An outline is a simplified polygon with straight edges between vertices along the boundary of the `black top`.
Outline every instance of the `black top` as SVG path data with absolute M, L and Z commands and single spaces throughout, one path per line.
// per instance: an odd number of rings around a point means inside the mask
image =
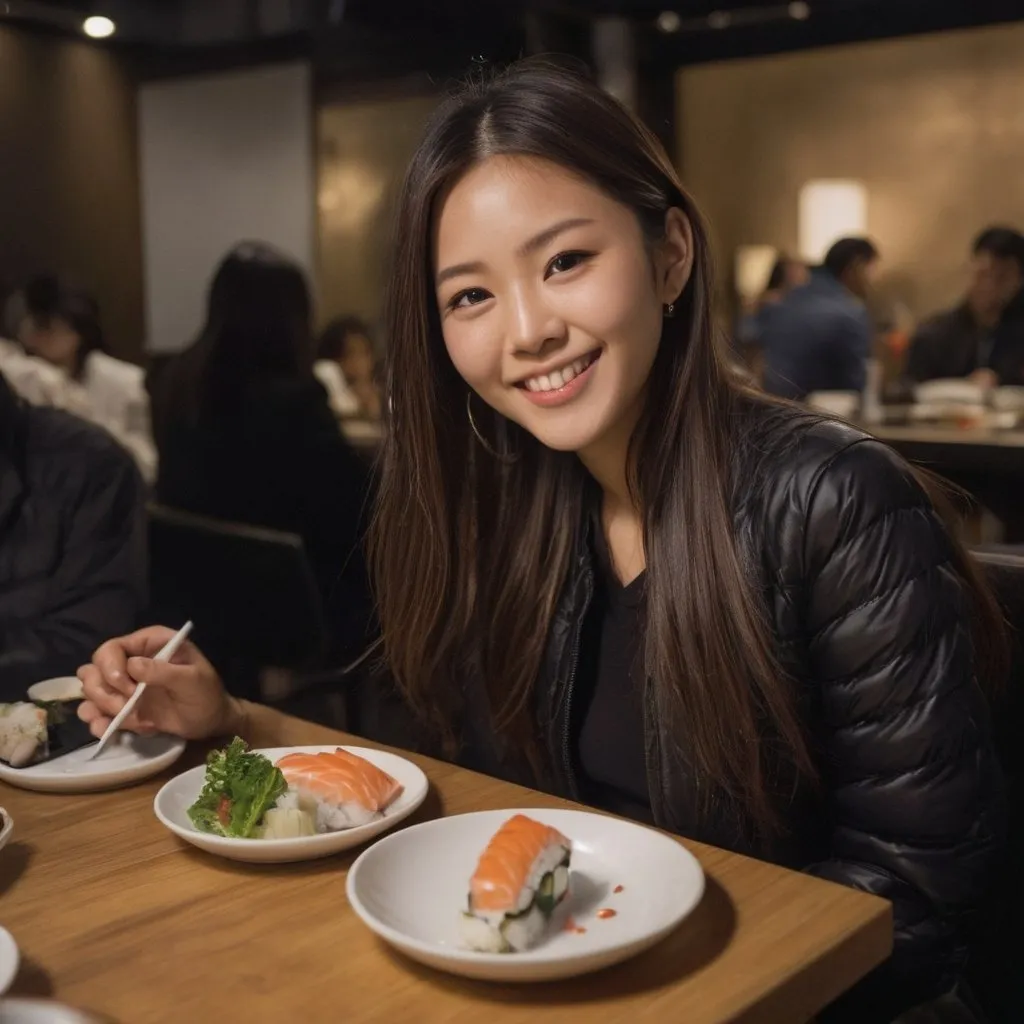
M 342 436 L 322 386 L 311 374 L 301 378 L 252 382 L 231 414 L 214 421 L 191 418 L 171 401 L 174 366 L 172 362 L 149 381 L 155 404 L 170 408 L 167 415 L 153 418 L 160 463 L 156 491 L 160 503 L 194 514 L 291 532 L 300 535 L 334 628 L 332 662 L 348 663 L 364 651 L 371 604 L 361 543 L 369 504 L 370 470 Z
M 643 710 L 644 675 L 642 665 L 642 646 L 645 572 L 624 587 L 614 572 L 600 522 L 595 520 L 593 531 L 596 578 L 595 598 L 584 624 L 579 672 L 580 713 L 577 750 L 584 795 L 587 802 L 617 814 L 648 823 L 652 822 L 646 767 Z

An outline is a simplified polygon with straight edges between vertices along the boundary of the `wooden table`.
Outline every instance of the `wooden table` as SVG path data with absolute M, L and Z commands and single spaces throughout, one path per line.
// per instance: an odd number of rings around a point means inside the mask
M 150 808 L 161 780 L 110 794 L 64 797 L 19 791 L 0 784 L 0 801 L 15 819 L 15 836 L 0 856 L 0 920 L 20 944 L 24 962 L 13 993 L 51 996 L 124 1024 L 232 1022 L 290 1024 L 385 1022 L 428 1024 L 547 1024 L 551 1022 L 774 1022 L 793 1024 L 807 1020 L 886 957 L 891 949 L 891 907 L 884 900 L 695 843 L 686 843 L 708 874 L 707 892 L 700 907 L 672 936 L 643 956 L 597 975 L 562 983 L 516 987 L 474 983 L 431 972 L 393 953 L 366 930 L 345 902 L 345 876 L 354 854 L 298 865 L 263 867 L 235 864 L 186 847 L 158 823 Z M 568 803 L 421 757 L 412 757 L 426 770 L 433 789 L 417 818 L 510 806 L 567 807 Z M 248 737 L 255 745 L 354 742 L 340 733 L 261 709 L 252 717 Z M 197 748 L 185 756 L 195 763 L 203 753 Z

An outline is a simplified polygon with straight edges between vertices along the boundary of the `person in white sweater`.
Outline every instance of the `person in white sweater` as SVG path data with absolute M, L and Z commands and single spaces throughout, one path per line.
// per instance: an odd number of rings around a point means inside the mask
M 149 399 L 145 385 L 144 371 L 138 366 L 112 357 L 105 352 L 97 304 L 87 293 L 51 276 L 34 278 L 12 301 L 8 308 L 7 322 L 27 354 L 44 362 L 61 373 L 67 382 L 60 401 L 45 404 L 73 403 L 71 411 L 107 429 L 133 456 L 145 480 L 151 484 L 156 478 L 157 456 L 150 425 Z M 16 385 L 28 372 L 24 367 L 12 375 Z M 53 392 L 52 380 L 47 389 Z

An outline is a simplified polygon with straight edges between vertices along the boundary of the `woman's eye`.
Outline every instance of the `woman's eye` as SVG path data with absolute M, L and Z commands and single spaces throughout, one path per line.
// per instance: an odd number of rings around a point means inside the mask
M 490 294 L 483 289 L 477 288 L 463 290 L 452 297 L 448 304 L 448 309 L 464 308 L 481 303 L 490 297 Z
M 546 276 L 563 273 L 570 271 L 584 262 L 594 254 L 579 251 L 562 253 L 553 258 L 548 265 Z

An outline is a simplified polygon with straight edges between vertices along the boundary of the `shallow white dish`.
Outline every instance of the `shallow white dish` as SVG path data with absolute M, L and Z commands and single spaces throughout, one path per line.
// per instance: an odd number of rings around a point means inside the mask
M 93 744 L 41 764 L 19 769 L 0 763 L 0 780 L 14 786 L 32 791 L 70 794 L 98 792 L 122 787 L 151 777 L 171 766 L 181 755 L 187 745 L 183 739 L 167 736 L 142 737 L 122 732 L 96 760 L 91 760 L 95 748 Z
M 402 784 L 403 791 L 380 819 L 355 828 L 308 837 L 269 840 L 228 838 L 196 831 L 186 812 L 202 790 L 206 765 L 191 769 L 165 784 L 154 799 L 154 811 L 161 822 L 182 839 L 203 850 L 233 860 L 254 863 L 287 863 L 326 857 L 359 845 L 379 835 L 410 815 L 421 805 L 429 790 L 427 778 L 415 764 L 395 754 L 361 747 L 345 746 L 345 750 L 364 758 L 389 774 Z M 275 762 L 288 753 L 334 752 L 338 745 L 264 748 L 257 751 Z
M 65 1005 L 48 1000 L 36 999 L 8 999 L 0 1003 L 0 1024 L 94 1024 L 95 1018 Z
M 377 935 L 413 959 L 437 969 L 476 979 L 509 982 L 547 981 L 592 972 L 633 957 L 668 935 L 699 903 L 704 890 L 704 875 L 697 861 L 681 844 L 651 829 L 619 819 L 581 811 L 513 809 L 475 813 L 434 820 L 404 830 L 378 842 L 359 857 L 348 873 L 347 894 L 352 908 Z M 519 812 L 562 831 L 573 843 L 569 897 L 558 911 L 542 944 L 524 953 L 484 954 L 459 948 L 459 915 L 466 905 L 468 886 L 481 852 L 500 825 Z M 598 909 L 614 909 L 615 917 L 598 919 Z M 585 933 L 565 930 L 569 919 Z
M 18 972 L 20 964 L 20 957 L 18 947 L 10 933 L 0 926 L 0 997 L 8 990 L 13 982 Z

